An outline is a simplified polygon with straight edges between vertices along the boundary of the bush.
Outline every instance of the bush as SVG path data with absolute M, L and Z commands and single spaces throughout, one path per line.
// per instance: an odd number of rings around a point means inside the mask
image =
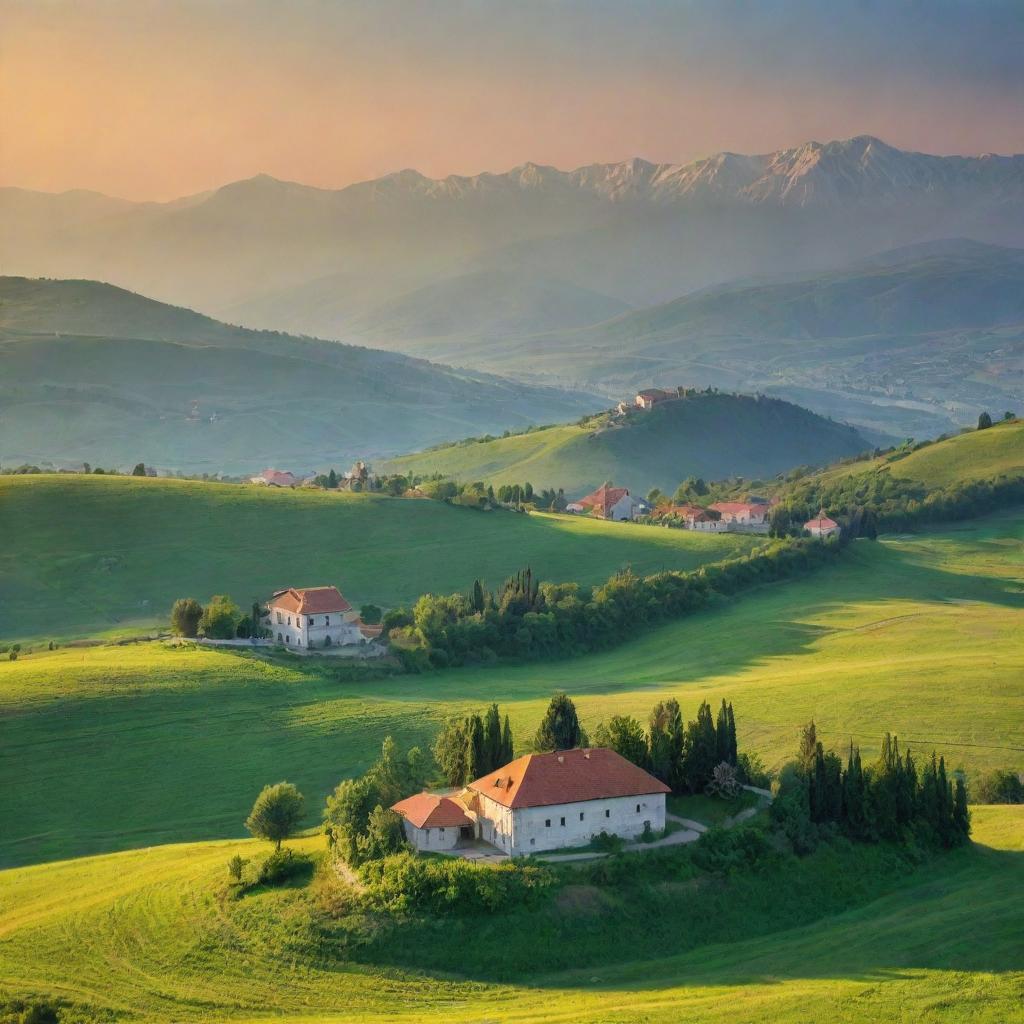
M 196 638 L 200 620 L 203 614 L 203 609 L 199 602 L 193 598 L 185 598 L 175 601 L 171 613 L 172 632 L 176 635 L 188 638 Z
M 611 854 L 619 853 L 625 845 L 625 840 L 616 834 L 607 832 L 602 830 L 592 841 L 592 845 L 595 850 Z
M 236 883 L 241 882 L 243 869 L 247 861 L 236 853 L 228 862 L 228 873 L 230 878 Z
M 211 600 L 210 604 L 203 609 L 202 616 L 198 624 L 199 631 L 206 637 L 214 639 L 231 639 L 235 637 L 237 624 L 241 617 L 239 608 L 229 597 L 222 595 L 216 595 Z
M 981 776 L 971 788 L 972 802 L 982 804 L 1024 804 L 1024 784 L 1019 773 L 1006 769 L 995 769 Z
M 306 871 L 311 864 L 310 858 L 306 855 L 287 848 L 283 848 L 275 851 L 258 863 L 258 883 L 265 885 L 273 885 L 280 884 Z
M 741 783 L 759 788 L 767 789 L 771 786 L 772 778 L 759 755 L 745 752 L 738 755 L 737 760 L 737 774 Z
M 714 828 L 702 834 L 693 848 L 692 855 L 695 865 L 702 870 L 721 875 L 728 875 L 734 872 L 761 867 L 775 853 L 769 841 L 760 828 L 736 828 L 732 829 Z
M 480 866 L 459 858 L 430 859 L 403 853 L 380 860 L 370 861 L 361 868 L 361 875 L 367 886 L 367 898 L 371 906 L 393 912 L 416 911 L 462 915 L 508 911 L 534 905 L 547 897 L 555 883 L 554 873 L 546 868 L 512 861 L 494 865 Z

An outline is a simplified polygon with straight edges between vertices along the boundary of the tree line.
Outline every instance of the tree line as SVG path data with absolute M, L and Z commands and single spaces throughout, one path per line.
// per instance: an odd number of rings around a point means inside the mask
M 812 721 L 804 728 L 796 760 L 784 767 L 777 784 L 777 793 L 771 809 L 772 822 L 790 839 L 796 852 L 810 852 L 822 836 L 837 831 L 856 841 L 910 843 L 949 848 L 966 842 L 971 831 L 965 780 L 959 772 L 951 781 L 943 758 L 934 754 L 919 767 L 909 749 L 901 755 L 898 738 L 885 734 L 879 758 L 871 765 L 863 765 L 860 750 L 851 741 L 845 765 L 837 754 L 825 750 Z
M 477 579 L 469 594 L 422 595 L 413 606 L 391 609 L 383 618 L 386 636 L 408 670 L 417 671 L 440 667 L 569 657 L 614 646 L 653 625 L 691 614 L 716 600 L 757 585 L 801 574 L 835 557 L 839 546 L 798 538 L 771 541 L 748 554 L 706 565 L 694 571 L 669 570 L 641 578 L 629 570 L 620 571 L 598 587 L 585 588 L 573 583 L 543 583 L 527 568 L 509 578 L 496 592 L 488 589 Z

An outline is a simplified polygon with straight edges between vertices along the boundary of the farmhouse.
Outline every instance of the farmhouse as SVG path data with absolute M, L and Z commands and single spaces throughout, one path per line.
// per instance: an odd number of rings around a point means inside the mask
M 821 510 L 816 517 L 810 520 L 804 524 L 804 529 L 814 537 L 823 539 L 839 533 L 842 530 L 838 523 L 829 517 Z
M 258 475 L 250 478 L 251 483 L 259 485 L 279 487 L 294 487 L 298 482 L 297 478 L 290 472 L 284 472 L 273 469 L 267 469 Z
M 746 502 L 719 502 L 708 506 L 713 510 L 718 512 L 725 523 L 745 526 L 762 526 L 767 524 L 770 513 L 770 506 L 764 503 Z
M 290 588 L 275 592 L 267 603 L 268 613 L 262 622 L 276 641 L 288 647 L 299 649 L 319 648 L 363 643 L 372 638 L 371 633 L 377 627 L 368 627 L 360 621 L 358 614 L 344 596 L 333 585 L 311 588 Z
M 408 842 L 417 850 L 450 850 L 456 846 L 460 838 L 472 838 L 474 834 L 474 822 L 469 818 L 463 805 L 451 797 L 423 792 L 405 799 L 393 805 L 391 809 L 403 818 L 403 832 Z
M 663 507 L 657 511 L 657 518 L 661 519 L 672 517 L 683 521 L 686 528 L 703 532 L 726 532 L 730 525 L 720 517 L 699 506 L 688 504 Z
M 475 836 L 513 857 L 585 844 L 602 832 L 635 839 L 649 829 L 657 833 L 665 828 L 665 797 L 670 788 L 611 749 L 593 748 L 528 754 L 470 784 L 456 798 L 423 793 L 391 807 L 404 818 L 405 835 L 418 850 L 451 848 L 463 837 Z M 463 822 L 458 813 L 459 808 L 468 822 Z
M 658 403 L 679 398 L 677 391 L 669 391 L 657 388 L 650 388 L 639 391 L 636 395 L 634 401 L 636 407 L 641 409 L 648 410 Z
M 583 512 L 590 511 L 595 517 L 617 521 L 631 520 L 645 513 L 649 508 L 646 503 L 631 496 L 628 488 L 616 488 L 608 481 L 594 492 L 578 500 L 567 505 L 567 512 Z

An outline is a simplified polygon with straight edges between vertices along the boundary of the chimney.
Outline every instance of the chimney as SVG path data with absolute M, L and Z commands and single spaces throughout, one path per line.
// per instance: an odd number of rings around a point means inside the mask
M 586 748 L 583 752 L 584 758 L 589 760 L 590 758 L 590 750 Z

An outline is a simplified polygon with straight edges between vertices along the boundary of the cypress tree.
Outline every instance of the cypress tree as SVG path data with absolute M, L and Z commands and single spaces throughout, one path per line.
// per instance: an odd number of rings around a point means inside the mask
M 953 822 L 959 842 L 965 842 L 970 834 L 970 814 L 967 802 L 967 794 L 964 779 L 962 773 L 957 773 L 955 783 L 953 817 Z
M 536 750 L 543 752 L 570 749 L 580 746 L 583 736 L 575 706 L 569 697 L 563 693 L 553 696 L 535 739 Z
M 505 763 L 502 757 L 502 738 L 501 721 L 498 707 L 496 703 L 492 703 L 486 714 L 484 724 L 484 742 L 485 760 L 484 775 L 500 767 Z
M 514 759 L 513 742 L 508 714 L 505 715 L 501 741 L 501 765 L 507 764 Z
M 483 589 L 480 579 L 474 580 L 472 606 L 475 612 L 479 613 L 483 612 L 485 606 L 485 602 Z
M 486 744 L 485 733 L 483 723 L 479 715 L 474 715 L 467 717 L 465 727 L 466 743 L 467 783 L 488 774 Z
M 730 702 L 727 710 L 728 716 L 729 750 L 729 763 L 735 766 L 738 762 L 738 748 L 735 717 L 732 704 Z
M 727 704 L 724 697 L 716 719 L 716 757 L 718 763 L 732 763 L 730 757 L 730 742 Z
M 809 778 L 812 773 L 816 754 L 817 740 L 815 723 L 812 719 L 802 730 L 801 740 L 797 758 L 798 764 L 802 772 Z

